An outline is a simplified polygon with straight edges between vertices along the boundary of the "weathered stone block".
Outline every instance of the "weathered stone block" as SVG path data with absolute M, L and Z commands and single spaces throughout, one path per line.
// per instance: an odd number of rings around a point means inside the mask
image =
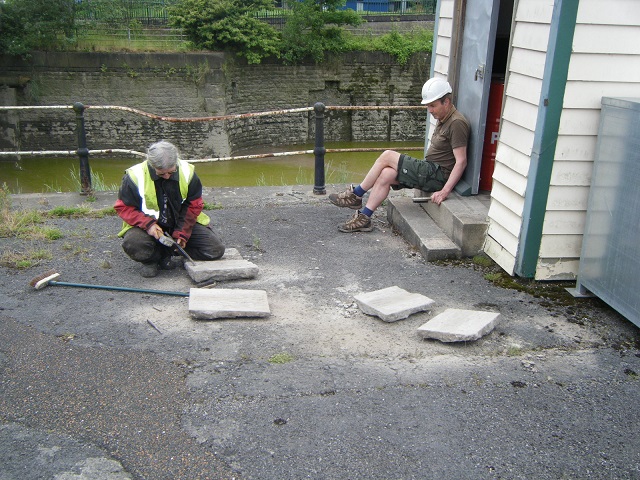
M 422 338 L 427 339 L 432 338 L 447 342 L 471 341 L 476 340 L 489 333 L 494 329 L 500 319 L 500 314 L 495 312 L 454 309 L 448 309 L 418 328 L 418 333 Z
M 227 289 L 207 289 L 191 288 L 189 299 L 189 312 L 192 317 L 196 319 L 215 319 L 245 317 L 266 317 L 270 315 L 270 310 L 266 292 L 261 290 Z
M 418 312 L 428 310 L 435 302 L 431 299 L 423 295 L 409 292 L 396 286 L 383 289 L 358 295 L 354 297 L 361 310 L 366 314 L 376 316 L 387 322 L 392 322 L 406 318 L 412 314 Z

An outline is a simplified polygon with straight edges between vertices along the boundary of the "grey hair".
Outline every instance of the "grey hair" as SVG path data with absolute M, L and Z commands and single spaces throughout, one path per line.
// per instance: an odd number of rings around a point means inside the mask
M 147 150 L 147 160 L 152 167 L 159 170 L 166 170 L 171 169 L 176 166 L 179 158 L 179 152 L 176 146 L 169 142 L 163 140 L 151 145 Z

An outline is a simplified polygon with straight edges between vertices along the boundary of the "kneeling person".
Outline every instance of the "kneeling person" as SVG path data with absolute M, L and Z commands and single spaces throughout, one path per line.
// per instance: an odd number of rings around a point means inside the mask
M 134 261 L 142 263 L 141 276 L 146 277 L 154 277 L 160 269 L 173 269 L 171 257 L 178 254 L 171 248 L 165 246 L 158 241 L 165 233 L 169 235 L 195 260 L 206 261 L 219 259 L 225 253 L 225 246 L 209 225 L 210 219 L 203 211 L 202 184 L 192 164 L 180 159 L 177 147 L 166 141 L 160 141 L 148 147 L 146 160 L 126 170 L 114 208 L 123 221 L 123 226 L 118 235 L 123 238 L 123 250 Z

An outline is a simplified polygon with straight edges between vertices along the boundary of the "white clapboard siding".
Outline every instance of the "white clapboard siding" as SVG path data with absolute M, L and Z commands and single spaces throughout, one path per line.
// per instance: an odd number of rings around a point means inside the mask
M 592 109 L 570 109 L 565 107 L 563 110 L 561 115 L 558 136 L 569 135 L 590 135 L 597 136 L 600 119 L 600 110 Z
M 535 130 L 538 111 L 538 106 L 533 104 L 529 103 L 513 98 L 509 98 L 509 101 L 505 103 L 503 110 L 502 119 L 510 122 L 531 131 Z
M 637 41 L 640 37 L 640 23 L 632 26 L 617 25 L 613 36 L 610 25 L 582 25 L 576 31 L 574 35 L 573 48 L 573 53 L 586 53 L 590 54 L 594 53 L 607 54 L 631 54 L 636 55 L 640 54 L 640 42 Z M 640 5 L 636 8 L 640 9 Z
M 587 25 L 591 24 L 619 26 L 632 25 L 640 25 L 640 10 L 637 0 L 609 0 L 605 3 L 600 0 L 582 0 L 579 5 L 577 17 L 577 25 Z
M 568 81 L 617 82 L 624 81 L 627 82 L 640 82 L 640 63 L 638 55 L 606 54 L 572 54 L 569 66 Z M 616 27 L 608 27 L 612 29 Z M 638 7 L 640 10 L 640 3 Z
M 549 211 L 546 212 L 543 230 L 543 234 L 553 235 L 566 234 L 580 235 L 583 233 L 585 226 L 586 216 L 584 212 L 576 211 Z
M 543 235 L 540 247 L 539 259 L 562 258 L 580 258 L 582 239 L 582 235 L 558 234 L 560 235 Z
M 552 210 L 561 210 L 586 211 L 589 191 L 589 187 L 585 186 L 558 186 L 550 185 L 547 203 L 547 211 Z
M 551 184 L 561 186 L 584 186 L 589 187 L 591 184 L 591 177 L 593 169 L 593 162 L 566 160 L 559 160 L 557 157 L 554 162 L 551 179 Z
M 584 81 L 569 81 L 566 85 L 564 100 L 564 108 L 590 108 L 600 110 L 602 97 L 637 97 L 640 95 L 638 82 L 625 81 L 627 80 L 621 77 L 617 82 L 610 81 L 606 82 Z
M 575 135 L 571 136 L 564 136 L 558 137 L 556 147 L 556 159 L 565 159 L 579 161 L 587 161 L 592 162 L 595 157 L 596 146 L 597 142 L 597 137 L 584 135 L 580 136 Z
M 522 230 L 522 220 L 528 173 L 537 123 L 538 111 L 548 43 L 553 2 L 541 2 L 537 0 L 520 0 L 514 13 L 510 56 L 501 123 L 500 136 L 497 148 L 491 206 L 488 215 L 489 223 L 484 250 L 496 263 L 508 273 L 513 274 Z
M 554 280 L 575 280 L 577 276 L 576 273 L 579 268 L 579 258 L 566 258 L 539 258 L 534 279 L 537 280 L 547 281 Z
M 526 193 L 527 180 L 525 176 L 521 175 L 510 168 L 503 163 L 499 163 L 495 165 L 493 176 L 493 179 L 498 181 L 507 187 L 519 196 L 524 197 L 525 191 Z

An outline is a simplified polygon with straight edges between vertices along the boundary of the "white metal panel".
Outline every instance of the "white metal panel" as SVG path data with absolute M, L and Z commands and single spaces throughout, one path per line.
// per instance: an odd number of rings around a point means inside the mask
M 543 235 L 541 241 L 539 257 L 541 260 L 545 258 L 579 258 L 582 244 L 582 234 L 578 235 Z
M 629 26 L 615 25 L 577 25 L 574 35 L 573 48 L 573 53 L 593 53 L 616 54 L 640 54 L 640 42 L 637 41 L 640 37 L 640 25 Z
M 518 22 L 537 22 L 550 24 L 553 10 L 553 0 L 548 0 L 544 1 L 538 0 L 519 0 L 517 3 L 517 10 L 515 16 L 515 20 Z
M 593 168 L 593 162 L 560 160 L 556 159 L 554 162 L 551 179 L 551 184 L 555 185 L 574 186 L 590 186 L 591 182 L 591 176 Z
M 519 195 L 505 185 L 496 180 L 493 182 L 492 189 L 492 201 L 498 201 L 511 210 L 519 216 L 522 216 L 524 205 L 524 199 Z
M 569 63 L 568 81 L 577 80 L 612 82 L 636 82 L 640 83 L 640 63 L 637 56 L 633 56 L 609 54 L 573 54 Z
M 579 161 L 591 161 L 594 159 L 597 137 L 591 136 L 562 136 L 557 139 L 556 150 L 556 158 Z
M 493 175 L 493 180 L 497 181 L 506 186 L 517 194 L 524 197 L 527 185 L 527 178 L 519 174 L 501 163 L 496 163 Z
M 515 256 L 509 252 L 490 236 L 486 236 L 483 248 L 484 252 L 492 259 L 509 275 L 514 275 L 515 263 Z
M 535 130 L 537 121 L 538 107 L 529 103 L 511 97 L 506 101 L 503 109 L 502 118 L 503 121 L 508 121 L 531 131 Z
M 518 24 L 514 31 L 513 38 L 510 40 L 513 47 L 521 48 L 543 52 L 547 52 L 550 28 L 549 24 L 528 23 L 524 22 Z
M 499 143 L 497 148 L 496 159 L 496 165 L 500 164 L 512 170 L 518 174 L 524 177 L 528 176 L 528 174 L 530 163 L 530 157 L 525 155 L 518 151 L 503 143 Z
M 530 157 L 533 146 L 534 132 L 507 121 L 503 120 L 501 123 L 500 138 L 500 142 L 505 144 L 525 155 Z
M 571 210 L 586 211 L 589 191 L 589 187 L 573 186 L 554 186 L 552 185 L 549 190 L 547 205 L 547 211 L 552 210 Z
M 513 48 L 509 67 L 511 72 L 516 72 L 523 75 L 541 79 L 543 76 L 546 59 L 546 53 L 520 48 Z
M 590 135 L 597 136 L 600 114 L 600 110 L 586 109 L 570 109 L 564 108 L 561 115 L 558 135 Z
M 608 96 L 631 97 L 640 97 L 640 84 L 632 82 L 625 82 L 621 77 L 618 81 L 599 82 L 593 81 L 573 81 L 567 82 L 564 97 L 564 108 L 585 108 L 600 109 L 602 97 Z M 633 61 L 640 62 L 640 58 L 635 57 Z M 626 65 L 620 65 L 619 69 L 624 69 Z M 627 58 L 627 63 L 631 58 Z
M 511 72 L 509 76 L 509 80 L 505 88 L 505 93 L 508 98 L 513 98 L 535 105 L 539 103 L 542 87 L 542 83 L 541 79 L 529 76 L 522 75 L 517 72 Z
M 565 234 L 582 235 L 584 231 L 586 215 L 586 212 L 576 211 L 547 211 L 545 217 L 543 228 L 543 234 Z
M 496 200 L 492 201 L 488 213 L 488 217 L 489 217 L 498 223 L 514 237 L 518 237 L 520 233 L 522 225 L 522 218 Z
M 608 0 L 604 2 L 597 0 L 581 0 L 579 4 L 577 15 L 577 24 L 589 24 L 630 25 L 640 25 L 640 8 L 637 0 Z

